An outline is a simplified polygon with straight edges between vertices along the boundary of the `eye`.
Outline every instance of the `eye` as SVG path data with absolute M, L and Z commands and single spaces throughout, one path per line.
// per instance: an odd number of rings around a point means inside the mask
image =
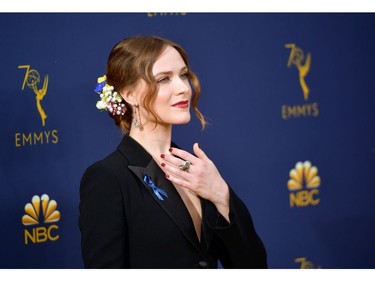
M 157 79 L 157 83 L 166 83 L 171 79 L 167 76 L 163 77 L 158 80 Z
M 180 75 L 181 78 L 187 79 L 189 77 L 188 72 L 187 70 L 186 72 L 185 72 L 181 74 Z

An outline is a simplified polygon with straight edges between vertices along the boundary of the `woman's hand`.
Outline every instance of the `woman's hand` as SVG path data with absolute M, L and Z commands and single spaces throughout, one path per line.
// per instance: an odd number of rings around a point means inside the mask
M 221 176 L 219 172 L 214 164 L 199 147 L 197 143 L 194 143 L 193 150 L 196 156 L 177 148 L 170 148 L 171 154 L 161 154 L 162 161 L 161 166 L 167 177 L 175 186 L 186 188 L 201 197 L 214 203 L 219 212 L 229 221 L 229 190 L 228 186 Z M 179 166 L 184 164 L 185 160 L 190 162 L 189 168 L 184 171 Z

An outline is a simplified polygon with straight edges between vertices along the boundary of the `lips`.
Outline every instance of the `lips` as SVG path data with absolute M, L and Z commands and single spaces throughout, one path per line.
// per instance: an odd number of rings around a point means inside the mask
M 188 107 L 189 101 L 187 100 L 183 100 L 185 101 L 181 101 L 176 103 L 172 105 L 173 107 L 184 108 Z

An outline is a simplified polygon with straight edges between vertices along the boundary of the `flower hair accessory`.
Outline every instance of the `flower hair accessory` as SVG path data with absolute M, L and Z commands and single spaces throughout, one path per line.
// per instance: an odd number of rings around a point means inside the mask
M 109 111 L 111 115 L 115 116 L 119 116 L 124 115 L 127 109 L 125 105 L 121 96 L 115 90 L 114 92 L 114 87 L 108 84 L 107 83 L 106 75 L 103 76 L 98 78 L 97 83 L 98 81 L 97 87 L 96 85 L 95 92 L 97 92 L 100 96 L 101 100 L 96 103 L 96 107 L 101 111 L 105 110 Z

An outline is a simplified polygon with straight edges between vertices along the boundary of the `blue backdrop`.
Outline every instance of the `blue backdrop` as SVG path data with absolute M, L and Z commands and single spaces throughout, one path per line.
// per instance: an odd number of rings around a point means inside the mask
M 322 14 L 246 13 L 230 14 L 208 13 L 118 13 L 30 14 L 2 13 L 0 17 L 1 61 L 0 66 L 1 103 L 0 118 L 0 176 L 1 192 L 0 217 L 2 224 L 0 236 L 1 249 L 0 268 L 82 268 L 78 222 L 79 184 L 82 174 L 88 165 L 112 152 L 121 140 L 121 134 L 107 113 L 101 113 L 94 107 L 98 98 L 94 90 L 97 77 L 105 73 L 106 60 L 113 45 L 124 38 L 136 34 L 150 34 L 166 37 L 181 44 L 190 56 L 192 70 L 200 77 L 202 88 L 200 108 L 211 124 L 202 132 L 196 118 L 190 124 L 174 128 L 174 141 L 191 152 L 193 142 L 198 142 L 234 189 L 243 199 L 252 214 L 255 225 L 266 246 L 270 268 L 375 268 L 375 209 L 373 204 L 375 193 L 375 68 L 375 14 Z

